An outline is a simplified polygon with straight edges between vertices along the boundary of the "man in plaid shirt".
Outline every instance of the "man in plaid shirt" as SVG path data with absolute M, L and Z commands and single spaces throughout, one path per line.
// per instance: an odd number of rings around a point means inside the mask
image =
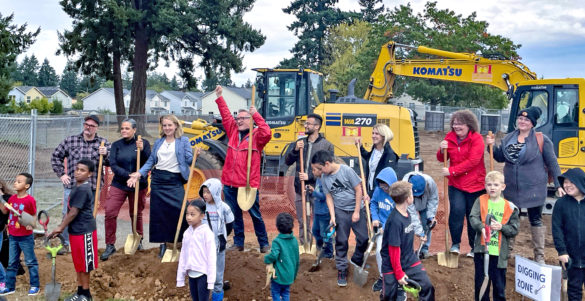
M 109 165 L 108 154 L 110 148 L 110 144 L 105 138 L 97 136 L 97 132 L 100 124 L 99 119 L 96 115 L 90 115 L 85 118 L 83 126 L 83 132 L 79 134 L 70 136 L 58 145 L 52 155 L 51 163 L 53 170 L 59 177 L 64 186 L 64 191 L 62 215 L 66 216 L 69 195 L 75 183 L 74 178 L 74 172 L 76 164 L 82 159 L 87 158 L 93 161 L 97 167 L 99 160 L 99 155 L 103 154 L 103 162 L 105 166 Z M 97 172 L 94 172 L 89 181 L 95 196 L 97 180 Z M 65 241 L 65 245 L 62 254 L 69 251 L 69 236 L 66 228 L 63 234 Z M 65 174 L 64 161 L 67 157 L 67 172 Z M 100 147 L 101 141 L 105 141 L 105 147 Z

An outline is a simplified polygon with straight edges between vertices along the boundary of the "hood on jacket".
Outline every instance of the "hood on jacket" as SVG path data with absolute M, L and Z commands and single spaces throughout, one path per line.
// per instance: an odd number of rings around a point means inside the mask
M 222 201 L 221 196 L 222 188 L 222 184 L 220 180 L 216 178 L 210 178 L 205 181 L 200 187 L 199 191 L 199 195 L 203 200 L 203 188 L 206 187 L 208 188 L 216 204 L 217 205 L 221 204 Z
M 382 169 L 376 178 L 377 180 L 382 181 L 389 185 L 391 185 L 395 182 L 397 181 L 397 176 L 394 170 L 390 167 L 385 167 L 387 168 Z
M 585 173 L 582 169 L 578 168 L 571 168 L 573 169 L 569 169 L 564 173 L 558 177 L 559 182 L 562 188 L 562 186 L 565 178 L 569 179 L 580 191 L 581 193 L 585 194 Z

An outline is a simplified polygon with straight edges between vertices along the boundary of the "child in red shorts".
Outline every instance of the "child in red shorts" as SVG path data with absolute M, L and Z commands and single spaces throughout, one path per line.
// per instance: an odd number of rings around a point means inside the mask
M 77 278 L 78 290 L 74 295 L 64 300 L 67 301 L 81 301 L 92 300 L 89 287 L 90 276 L 90 272 L 98 267 L 97 256 L 97 241 L 96 224 L 93 214 L 93 195 L 91 187 L 88 181 L 95 169 L 95 164 L 88 159 L 82 159 L 77 163 L 74 174 L 76 185 L 71 192 L 68 202 L 68 211 L 62 222 L 48 237 L 54 237 L 61 233 L 67 226 L 69 231 L 71 252 L 75 269 L 77 273 Z

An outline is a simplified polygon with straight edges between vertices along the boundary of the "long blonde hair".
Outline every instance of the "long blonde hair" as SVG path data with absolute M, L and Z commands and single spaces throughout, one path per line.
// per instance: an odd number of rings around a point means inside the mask
M 384 137 L 384 141 L 383 145 L 385 145 L 390 141 L 392 141 L 394 136 L 393 133 L 389 127 L 385 124 L 381 123 L 376 123 L 378 124 L 374 125 L 373 129 L 377 130 L 380 135 Z
M 174 138 L 179 138 L 183 135 L 183 131 L 182 126 L 180 122 L 176 116 L 172 114 L 168 114 L 170 115 L 165 115 L 161 117 L 159 121 L 160 127 L 160 136 L 161 138 L 165 137 L 162 124 L 163 124 L 163 120 L 166 119 L 172 122 L 176 125 L 176 129 L 174 134 Z

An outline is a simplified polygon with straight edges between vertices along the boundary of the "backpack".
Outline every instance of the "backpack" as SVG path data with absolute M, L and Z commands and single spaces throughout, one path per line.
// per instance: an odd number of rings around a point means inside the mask
M 542 132 L 535 132 L 535 135 L 540 152 L 541 152 L 542 155 L 543 153 L 544 138 Z M 547 167 L 545 163 L 544 168 L 547 173 L 548 177 L 548 183 L 554 183 L 554 180 L 552 176 L 549 172 Z

